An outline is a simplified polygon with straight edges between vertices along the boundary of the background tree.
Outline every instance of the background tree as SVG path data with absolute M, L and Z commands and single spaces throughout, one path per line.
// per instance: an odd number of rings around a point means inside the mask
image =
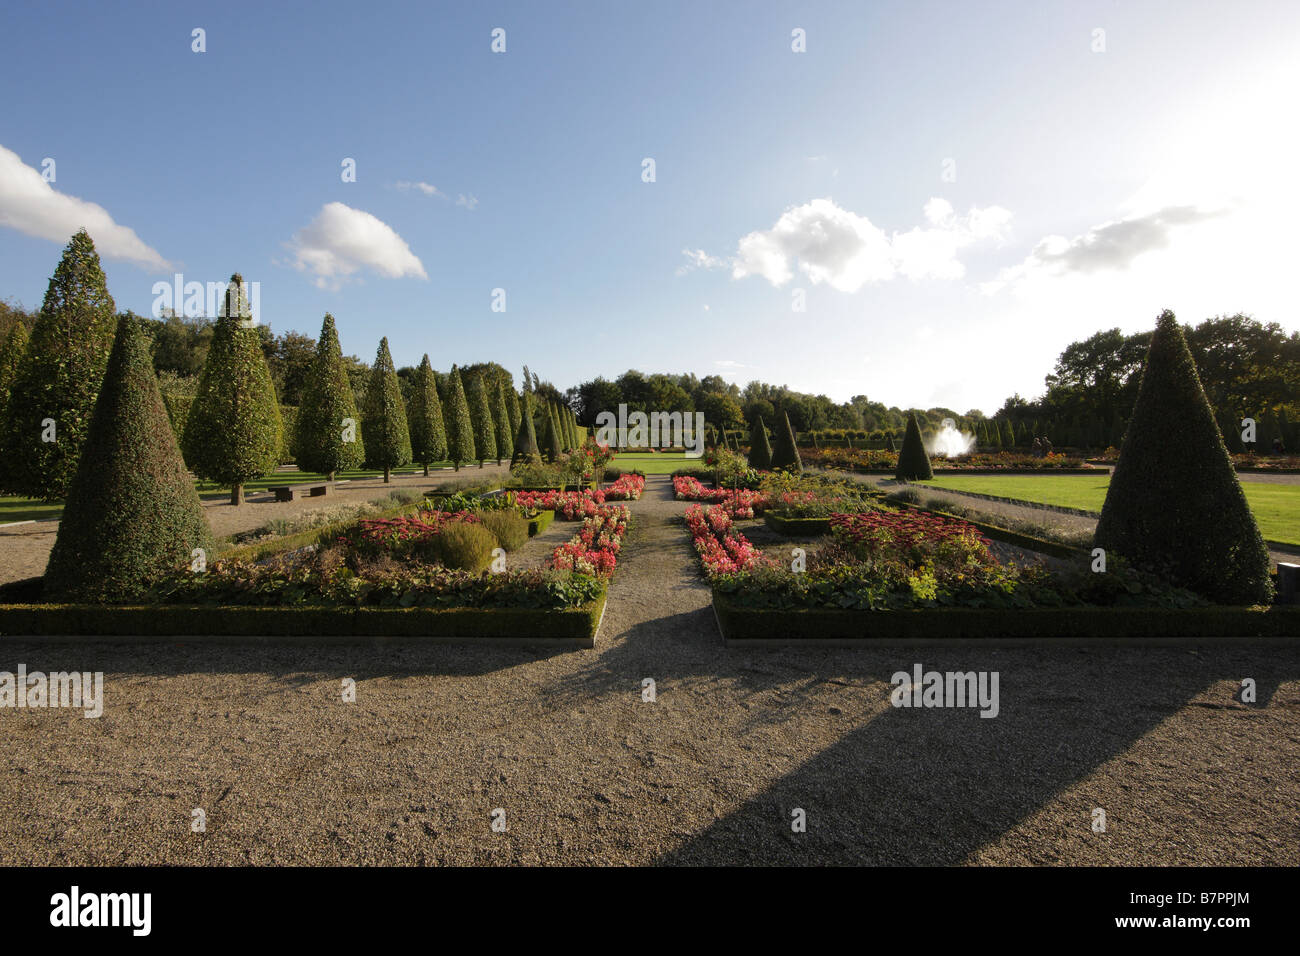
M 408 424 L 400 386 L 389 350 L 388 340 L 385 336 L 381 340 L 371 372 L 365 400 L 362 423 L 362 432 L 365 445 L 366 461 L 369 467 L 382 469 L 385 483 L 390 482 L 392 469 L 408 464 L 413 458 Z
M 423 465 L 424 475 L 428 475 L 431 462 L 444 460 L 448 454 L 448 447 L 441 404 L 436 386 L 435 377 L 428 355 L 425 354 L 413 378 L 410 400 L 408 406 L 409 427 L 413 458 Z
M 261 348 L 261 337 L 251 318 L 241 276 L 234 273 L 226 290 L 223 313 L 218 319 L 206 361 L 186 423 L 181 445 L 187 465 L 199 477 L 231 487 L 231 505 L 242 504 L 244 483 L 276 470 L 282 437 L 282 425 L 273 382 Z
M 509 459 L 513 457 L 513 434 L 506 397 L 507 390 L 503 382 L 496 382 L 496 392 L 493 418 L 496 428 L 496 454 L 497 464 L 501 463 L 502 458 Z
M 772 466 L 772 451 L 762 417 L 757 415 L 750 432 L 750 449 L 748 457 L 748 463 L 750 467 L 760 470 L 769 470 Z
M 19 366 L 25 352 L 29 338 L 26 327 L 22 322 L 15 322 L 0 342 L 0 421 L 4 421 L 4 409 L 13 383 L 17 376 Z
M 513 448 L 515 443 L 514 439 L 518 436 L 521 419 L 520 400 L 512 385 L 506 385 L 504 389 L 511 437 L 512 435 L 511 447 Z
M 43 581 L 45 598 L 65 602 L 111 602 L 135 599 L 157 580 L 190 564 L 193 548 L 213 549 L 213 539 L 198 496 L 180 453 L 155 378 L 147 340 L 133 316 L 121 317 L 107 368 L 84 442 L 77 473 L 71 484 Z
M 366 458 L 357 405 L 349 380 L 348 367 L 343 358 L 333 316 L 326 313 L 312 362 L 300 385 L 302 402 L 294 422 L 294 449 L 296 462 L 303 471 L 324 473 L 332 481 L 338 472 L 358 468 Z
M 527 366 L 524 366 L 524 390 L 522 394 L 519 425 L 515 436 L 512 464 L 519 462 L 530 463 L 540 458 L 540 450 L 537 442 L 532 404 L 531 382 Z
M 471 409 L 474 431 L 475 447 L 480 469 L 486 460 L 497 456 L 496 439 L 496 427 L 493 419 L 484 381 L 484 376 L 480 374 L 470 379 L 468 398 Z
M 924 446 L 916 416 L 913 414 L 909 416 L 897 465 L 895 479 L 901 481 L 913 481 L 928 480 L 934 477 L 930 460 Z
M 552 404 L 547 403 L 545 414 L 545 424 L 542 451 L 547 461 L 553 463 L 559 460 L 561 453 L 561 441 Z
M 473 461 L 477 459 L 475 442 L 474 427 L 459 370 L 454 364 L 447 383 L 447 400 L 445 421 L 449 448 L 448 453 L 455 469 L 459 471 L 460 463 Z
M 771 455 L 771 469 L 802 473 L 802 464 L 796 444 L 796 436 L 788 415 L 784 409 L 778 413 L 777 426 L 775 430 L 776 443 Z
M 49 500 L 63 499 L 76 472 L 77 462 L 104 374 L 116 326 L 115 305 L 107 290 L 103 271 L 91 237 L 83 229 L 71 238 L 49 282 L 44 301 L 11 384 L 0 444 L 0 458 L 7 459 L 4 474 L 7 490 L 17 494 Z
M 1166 574 L 1169 580 L 1224 604 L 1264 604 L 1272 598 L 1268 552 L 1236 475 L 1182 331 L 1168 309 L 1158 317 L 1129 426 L 1096 529 L 1095 545 Z

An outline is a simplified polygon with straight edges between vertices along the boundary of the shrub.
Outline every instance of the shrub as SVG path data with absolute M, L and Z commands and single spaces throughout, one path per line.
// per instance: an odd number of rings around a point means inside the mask
M 432 368 L 426 353 L 414 377 L 412 397 L 408 407 L 408 423 L 411 440 L 413 460 L 422 464 L 425 476 L 428 476 L 430 462 L 443 460 L 447 455 L 447 443 L 442 409 Z
M 0 441 L 6 491 L 51 501 L 64 498 L 74 477 L 113 342 L 116 312 L 93 242 L 84 229 L 71 238 L 49 282 L 44 300 L 11 384 Z M 44 441 L 46 419 L 54 419 L 56 441 Z
M 472 421 L 461 376 L 457 367 L 453 365 L 448 381 L 447 390 L 447 405 L 445 419 L 448 444 L 448 454 L 455 469 L 459 470 L 461 464 L 475 460 L 476 456 Z
M 905 481 L 927 480 L 932 478 L 933 474 L 929 457 L 924 448 L 915 412 L 909 416 L 902 449 L 899 453 L 898 463 L 895 475 L 896 480 Z
M 498 465 L 503 457 L 508 460 L 513 457 L 513 437 L 514 431 L 509 414 L 509 409 L 505 394 L 506 390 L 502 382 L 498 379 L 495 390 L 495 402 L 493 415 L 496 431 L 496 457 Z
M 776 443 L 771 455 L 771 468 L 796 472 L 802 472 L 802 463 L 796 444 L 796 438 L 787 413 L 782 410 L 776 428 Z
M 756 417 L 750 432 L 750 448 L 748 456 L 748 465 L 757 470 L 769 470 L 772 466 L 772 451 L 768 438 L 763 420 L 761 415 Z
M 16 322 L 11 328 L 0 345 L 0 413 L 2 413 L 20 364 L 26 349 L 29 337 L 25 325 L 21 322 Z
M 1170 581 L 1225 604 L 1264 604 L 1273 596 L 1268 553 L 1201 385 L 1193 358 L 1173 313 L 1167 310 L 1160 315 L 1150 345 L 1137 398 L 1096 530 L 1096 545 L 1168 575 Z
M 484 380 L 484 372 L 471 377 L 467 393 L 473 424 L 476 455 L 481 468 L 485 460 L 498 458 L 496 443 L 496 427 L 493 420 Z
M 492 533 L 501 547 L 508 552 L 515 551 L 529 539 L 528 520 L 516 510 L 494 510 L 481 513 L 481 524 Z
M 492 560 L 492 550 L 498 546 L 497 537 L 481 523 L 465 521 L 454 521 L 446 524 L 440 532 L 418 546 L 415 552 L 417 556 L 452 570 L 462 570 L 477 574 L 487 568 Z
M 282 437 L 279 407 L 271 374 L 264 357 L 257 328 L 252 324 L 240 274 L 233 274 L 226 292 L 225 306 L 216 323 L 212 341 L 185 428 L 181 445 L 187 465 L 198 476 L 232 488 L 231 504 L 242 504 L 243 483 L 276 470 Z
M 546 411 L 546 422 L 542 450 L 547 461 L 553 463 L 558 462 L 561 454 L 561 441 L 552 406 L 548 405 Z
M 386 484 L 390 479 L 391 469 L 410 463 L 413 458 L 404 401 L 389 349 L 388 340 L 384 336 L 379 346 L 367 389 L 362 425 L 367 465 L 383 470 Z
M 183 461 L 155 379 L 148 344 L 135 319 L 128 313 L 119 320 L 116 339 L 46 570 L 44 587 L 49 598 L 65 601 L 106 602 L 126 600 L 140 595 L 154 582 L 190 564 L 193 548 L 212 549 L 212 537 L 196 491 Z
M 301 401 L 292 432 L 294 436 L 293 452 L 295 460 L 303 470 L 322 473 L 332 480 L 337 472 L 357 468 L 366 457 L 358 423 L 360 417 L 341 350 L 333 316 L 326 313 L 314 357 L 305 377 Z M 353 427 L 345 432 L 345 419 L 351 419 Z

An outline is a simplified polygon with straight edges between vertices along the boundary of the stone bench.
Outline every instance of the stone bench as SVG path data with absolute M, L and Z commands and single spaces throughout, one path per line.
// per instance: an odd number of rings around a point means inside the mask
M 295 490 L 306 490 L 309 497 L 326 496 L 329 487 L 326 483 L 320 485 L 290 485 L 269 487 L 268 490 L 274 493 L 277 501 L 286 502 L 294 500 Z

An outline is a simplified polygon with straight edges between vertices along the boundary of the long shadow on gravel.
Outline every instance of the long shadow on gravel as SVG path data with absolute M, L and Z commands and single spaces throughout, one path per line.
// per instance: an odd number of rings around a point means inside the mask
M 1079 656 L 1063 648 L 1040 650 L 967 650 L 898 648 L 887 668 L 879 667 L 881 650 L 866 651 L 856 660 L 806 660 L 810 673 L 822 680 L 834 675 L 882 676 L 920 660 L 927 669 L 999 669 L 1001 714 L 993 719 L 980 718 L 976 710 L 887 708 L 807 760 L 761 793 L 657 860 L 668 865 L 749 864 L 869 864 L 950 865 L 959 863 L 1106 761 L 1115 757 L 1218 681 L 1252 673 L 1266 692 L 1252 708 L 1264 706 L 1280 682 L 1300 676 L 1296 650 L 1273 644 L 1253 655 L 1245 646 L 1195 651 L 1163 648 L 1096 649 Z M 762 658 L 732 651 L 729 670 L 755 686 L 764 681 L 741 665 Z M 790 825 L 795 807 L 807 811 L 807 833 L 794 834 Z M 1227 698 L 1196 702 L 1204 707 L 1242 707 Z M 1091 807 L 1079 805 L 1079 827 L 1089 828 Z

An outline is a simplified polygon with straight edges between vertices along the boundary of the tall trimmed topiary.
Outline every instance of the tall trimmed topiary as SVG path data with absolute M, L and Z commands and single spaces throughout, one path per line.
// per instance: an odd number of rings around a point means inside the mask
M 474 438 L 474 428 L 461 376 L 457 367 L 453 365 L 452 370 L 448 378 L 445 421 L 448 441 L 448 454 L 453 463 L 454 468 L 458 471 L 461 464 L 476 460 L 476 450 Z
M 231 487 L 231 505 L 242 504 L 244 482 L 274 471 L 278 464 L 282 430 L 279 406 L 271 374 L 263 354 L 260 335 L 252 320 L 240 274 L 234 274 L 226 291 L 224 308 L 218 318 L 207 357 L 186 423 L 181 446 L 187 466 L 199 477 Z
M 48 500 L 63 499 L 76 472 L 78 458 L 88 428 L 111 349 L 116 323 L 114 302 L 108 291 L 94 243 L 83 229 L 69 241 L 50 281 L 27 346 L 12 381 L 0 438 L 0 457 L 4 457 L 6 490 L 16 494 Z
M 761 414 L 756 417 L 750 432 L 750 448 L 748 456 L 748 463 L 750 467 L 760 470 L 770 470 L 772 466 L 772 451 Z
M 527 369 L 525 365 L 525 385 L 520 410 L 520 419 L 515 438 L 512 459 L 512 465 L 519 462 L 533 462 L 539 460 L 540 454 L 533 414 L 531 389 Z
M 928 480 L 934 477 L 930 460 L 923 443 L 918 422 L 915 413 L 911 413 L 908 419 L 902 447 L 899 453 L 895 479 L 901 481 L 913 481 Z
M 474 429 L 475 447 L 480 469 L 486 460 L 497 456 L 496 444 L 496 429 L 487 395 L 487 390 L 481 373 L 471 378 L 469 385 L 468 397 Z
M 389 349 L 388 341 L 385 336 L 380 343 L 370 375 L 362 416 L 362 429 L 366 453 L 366 463 L 370 468 L 382 469 L 385 483 L 390 482 L 392 469 L 412 462 L 412 450 L 404 400 Z
M 323 473 L 332 481 L 338 472 L 357 468 L 366 460 L 359 412 L 348 374 L 348 367 L 344 362 L 333 316 L 326 313 L 314 357 L 305 377 L 301 404 L 297 413 L 293 430 L 295 459 L 301 471 Z
M 424 354 L 413 381 L 412 395 L 408 408 L 408 423 L 411 440 L 413 460 L 423 465 L 424 475 L 428 476 L 430 463 L 445 459 L 449 453 L 441 404 L 437 390 L 435 377 L 428 355 Z
M 553 406 L 548 403 L 546 409 L 545 426 L 542 450 L 546 460 L 553 463 L 558 461 L 561 454 L 561 441 Z
M 513 457 L 513 433 L 504 384 L 499 379 L 496 384 L 496 393 L 494 409 L 494 420 L 496 428 L 496 456 L 498 465 L 504 457 L 507 461 Z
M 44 597 L 59 602 L 119 602 L 137 598 L 155 581 L 192 564 L 194 549 L 212 550 L 213 540 L 201 503 L 179 450 L 153 370 L 149 344 L 133 316 L 120 318 L 112 351 L 85 438 L 76 475 L 72 481 L 44 578 Z
M 1170 582 L 1188 588 L 1222 604 L 1265 604 L 1272 598 L 1268 551 L 1246 499 L 1210 407 L 1182 331 L 1171 310 L 1160 314 L 1150 345 L 1135 405 L 1096 529 L 1095 545 L 1166 574 Z
M 771 469 L 798 473 L 802 473 L 802 464 L 796 443 L 796 437 L 786 412 L 781 409 L 775 429 L 775 444 L 771 456 Z
M 511 443 L 512 449 L 516 445 L 521 422 L 520 398 L 508 382 L 503 382 L 507 407 L 507 411 L 512 439 Z

